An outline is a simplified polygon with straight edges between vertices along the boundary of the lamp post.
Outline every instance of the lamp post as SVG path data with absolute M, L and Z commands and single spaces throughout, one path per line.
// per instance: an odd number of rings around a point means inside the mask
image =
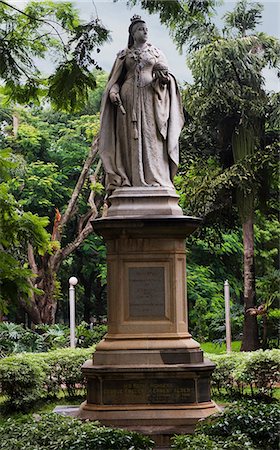
M 77 278 L 73 276 L 69 278 L 69 304 L 70 324 L 70 346 L 71 348 L 75 348 L 75 287 L 73 286 L 76 286 L 78 282 Z
M 226 280 L 224 284 L 224 288 L 225 308 L 225 312 L 226 332 L 226 349 L 227 353 L 231 353 L 231 333 L 230 314 L 230 288 L 228 280 Z

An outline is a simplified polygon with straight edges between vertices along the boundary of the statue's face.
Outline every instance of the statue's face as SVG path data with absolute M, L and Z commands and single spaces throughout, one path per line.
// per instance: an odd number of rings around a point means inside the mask
M 138 23 L 140 24 L 136 24 L 134 29 L 133 30 L 133 36 L 134 42 L 139 43 L 144 43 L 147 41 L 148 35 L 148 31 L 147 27 L 145 23 Z

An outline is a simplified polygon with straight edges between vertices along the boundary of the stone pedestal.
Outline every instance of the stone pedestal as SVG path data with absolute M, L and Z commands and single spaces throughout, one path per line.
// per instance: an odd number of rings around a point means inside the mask
M 123 187 L 115 190 L 110 197 L 111 206 L 108 210 L 108 217 L 132 217 L 163 216 L 181 216 L 184 214 L 178 204 L 179 197 L 176 193 L 174 188 L 152 187 L 148 188 L 134 187 Z
M 187 322 L 185 238 L 197 228 L 201 219 L 179 215 L 152 215 L 153 207 L 145 218 L 137 215 L 130 217 L 111 216 L 93 221 L 94 230 L 104 238 L 107 248 L 108 282 L 108 332 L 104 339 L 98 344 L 92 360 L 85 363 L 82 370 L 88 381 L 87 401 L 81 405 L 79 417 L 100 421 L 104 425 L 123 427 L 149 434 L 162 446 L 171 434 L 192 432 L 197 421 L 217 411 L 217 406 L 210 400 L 210 377 L 215 365 L 204 358 L 199 345 L 189 334 Z

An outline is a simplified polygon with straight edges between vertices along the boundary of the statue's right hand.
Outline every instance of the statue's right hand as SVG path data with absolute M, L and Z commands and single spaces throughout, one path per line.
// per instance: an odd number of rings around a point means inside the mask
M 109 96 L 110 98 L 111 103 L 115 105 L 118 105 L 119 101 L 119 94 L 115 92 L 110 92 Z

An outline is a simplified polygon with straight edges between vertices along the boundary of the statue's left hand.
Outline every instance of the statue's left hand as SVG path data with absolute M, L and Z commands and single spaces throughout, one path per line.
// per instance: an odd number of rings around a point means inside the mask
M 170 78 L 169 75 L 168 70 L 159 69 L 154 72 L 155 76 L 155 78 L 159 80 L 160 84 L 161 84 L 165 85 L 169 83 Z

